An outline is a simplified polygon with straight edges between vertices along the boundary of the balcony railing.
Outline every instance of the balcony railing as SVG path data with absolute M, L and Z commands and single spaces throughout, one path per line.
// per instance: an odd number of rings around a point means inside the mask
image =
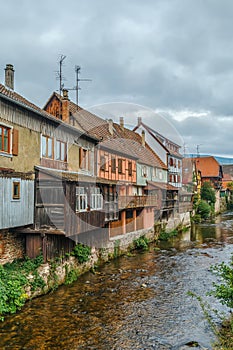
M 162 208 L 160 209 L 173 209 L 176 203 L 177 202 L 173 199 L 165 199 L 167 200 L 162 200 Z
M 158 203 L 157 196 L 147 196 L 143 195 L 141 196 L 134 195 L 130 196 L 119 196 L 118 199 L 118 208 L 121 209 L 133 208 L 148 207 L 152 206 L 153 207 L 157 207 L 158 205 Z

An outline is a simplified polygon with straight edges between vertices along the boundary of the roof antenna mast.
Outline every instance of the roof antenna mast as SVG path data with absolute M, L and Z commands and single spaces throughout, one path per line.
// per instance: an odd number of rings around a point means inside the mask
M 63 79 L 62 72 L 62 67 L 63 61 L 64 61 L 66 57 L 65 55 L 61 55 L 60 57 L 59 66 L 59 71 L 58 76 L 60 84 L 59 85 L 59 91 L 60 95 L 62 94 L 62 90 L 64 86 L 63 81 L 62 83 Z
M 77 65 L 75 66 L 76 78 L 76 85 L 74 89 L 75 91 L 76 89 L 76 102 L 77 108 L 79 108 L 79 104 L 78 106 L 79 100 L 79 91 L 81 88 L 79 86 L 79 82 L 82 81 L 93 81 L 90 79 L 79 79 L 79 76 L 81 68 L 81 67 Z

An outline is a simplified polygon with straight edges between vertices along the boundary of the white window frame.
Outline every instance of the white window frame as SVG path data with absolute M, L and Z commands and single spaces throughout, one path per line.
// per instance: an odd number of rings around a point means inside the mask
M 80 212 L 84 212 L 87 211 L 88 206 L 87 199 L 87 194 L 84 187 L 81 187 L 77 186 L 76 189 L 76 211 Z
M 55 160 L 65 162 L 67 161 L 67 143 L 58 139 L 55 139 L 54 143 L 55 153 L 54 151 L 55 155 Z M 62 146 L 64 146 L 63 155 L 62 152 Z M 59 148 L 59 153 L 58 151 Z
M 100 188 L 96 187 L 92 187 L 91 190 L 91 210 L 101 210 L 103 207 L 103 197 L 100 191 Z

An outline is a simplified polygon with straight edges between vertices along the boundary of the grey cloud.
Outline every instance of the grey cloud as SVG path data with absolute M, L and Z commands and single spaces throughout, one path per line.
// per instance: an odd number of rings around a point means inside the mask
M 58 59 L 61 54 L 67 55 L 63 69 L 65 87 L 73 87 L 75 83 L 74 66 L 78 64 L 82 67 L 80 78 L 91 78 L 92 82 L 81 83 L 80 102 L 84 107 L 100 103 L 116 101 L 131 102 L 159 109 L 174 111 L 188 108 L 193 111 L 210 110 L 211 119 L 197 120 L 192 117 L 179 123 L 174 121 L 181 133 L 194 144 L 199 143 L 208 136 L 213 151 L 217 141 L 213 135 L 225 136 L 228 143 L 232 140 L 219 127 L 219 116 L 227 116 L 231 120 L 233 113 L 232 95 L 233 73 L 232 57 L 233 53 L 232 29 L 233 3 L 228 0 L 219 1 L 215 0 L 174 0 L 120 1 L 98 0 L 71 0 L 65 3 L 59 0 L 32 2 L 28 0 L 17 2 L 10 0 L 1 4 L 0 20 L 1 36 L 0 79 L 3 83 L 4 68 L 6 63 L 14 63 L 16 71 L 16 90 L 31 101 L 43 106 L 52 92 L 59 87 L 55 71 L 58 70 Z M 225 142 L 218 141 L 220 147 L 226 151 Z M 74 92 L 70 91 L 70 96 L 74 98 Z

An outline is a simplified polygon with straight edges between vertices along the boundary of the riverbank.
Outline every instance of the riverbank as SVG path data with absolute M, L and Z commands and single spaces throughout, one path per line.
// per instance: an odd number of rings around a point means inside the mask
M 63 255 L 47 262 L 43 262 L 43 256 L 39 256 L 35 259 L 19 259 L 10 264 L 6 264 L 0 267 L 0 278 L 3 300 L 0 300 L 0 316 L 3 320 L 5 315 L 9 313 L 14 313 L 24 305 L 27 301 L 50 292 L 65 284 L 69 284 L 78 279 L 78 277 L 88 271 L 95 273 L 95 269 L 99 266 L 107 262 L 120 256 L 130 254 L 131 251 L 138 249 L 147 249 L 149 243 L 156 242 L 160 236 L 162 240 L 166 240 L 184 230 L 185 232 L 190 223 L 187 216 L 183 215 L 182 222 L 173 219 L 173 226 L 171 220 L 165 227 L 165 223 L 156 223 L 152 228 L 140 230 L 111 238 L 103 247 L 99 248 L 94 247 L 90 248 L 82 244 L 77 244 L 71 253 Z M 174 230 L 169 231 L 166 226 Z M 175 224 L 179 225 L 174 229 Z
M 217 336 L 219 340 L 218 344 L 215 346 L 214 350 L 232 350 L 233 348 L 233 331 L 232 327 L 233 323 L 233 317 L 230 318 L 225 320 L 224 320 L 217 335 Z
M 136 249 L 142 249 L 148 246 L 148 242 L 154 242 L 158 237 L 158 232 L 152 228 L 148 229 L 126 234 L 121 236 L 115 237 L 109 241 L 105 247 L 99 248 L 94 247 L 90 248 L 81 244 L 77 244 L 71 253 L 57 258 L 51 261 L 44 263 L 42 255 L 34 259 L 19 259 L 11 263 L 5 264 L 4 266 L 0 265 L 0 288 L 1 292 L 0 303 L 0 317 L 3 321 L 5 314 L 13 313 L 22 308 L 27 301 L 39 296 L 46 294 L 64 284 L 69 284 L 75 281 L 81 275 L 90 270 L 95 272 L 95 268 L 111 260 Z

